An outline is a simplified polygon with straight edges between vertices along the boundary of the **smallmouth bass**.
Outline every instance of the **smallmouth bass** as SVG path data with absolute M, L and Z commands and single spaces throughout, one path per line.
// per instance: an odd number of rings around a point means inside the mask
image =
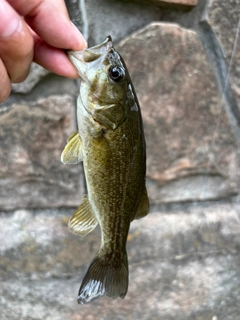
M 99 224 L 101 231 L 101 246 L 97 254 L 91 263 L 79 289 L 78 303 L 83 304 L 88 303 L 104 295 L 114 298 L 120 297 L 124 298 L 128 289 L 128 261 L 126 247 L 128 233 L 131 221 L 148 215 L 149 209 L 149 202 L 145 184 L 146 166 L 146 148 L 141 114 L 138 101 L 124 61 L 113 47 L 111 38 L 109 35 L 103 43 L 79 52 L 69 51 L 68 55 L 78 72 L 81 78 L 80 92 L 77 103 L 77 111 L 78 131 L 70 136 L 67 144 L 61 155 L 61 161 L 65 164 L 74 164 L 83 161 L 88 193 L 83 199 L 78 209 L 69 220 L 69 230 L 78 235 L 83 236 L 90 232 Z

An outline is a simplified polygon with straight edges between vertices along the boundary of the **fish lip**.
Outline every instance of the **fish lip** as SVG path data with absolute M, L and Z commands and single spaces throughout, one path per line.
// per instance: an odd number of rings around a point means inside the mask
M 78 73 L 80 77 L 86 80 L 86 67 L 85 63 L 83 59 L 83 51 L 68 51 L 68 56 L 70 60 L 74 66 L 77 70 Z
M 112 43 L 112 39 L 110 35 L 108 36 L 107 36 L 103 42 L 94 46 L 90 48 L 84 49 L 85 50 L 92 50 L 96 51 L 98 50 L 102 52 L 103 50 L 103 52 L 108 50 L 113 47 Z
M 103 42 L 99 44 L 89 48 L 84 49 L 81 51 L 71 51 L 73 50 L 68 51 L 68 56 L 70 60 L 73 64 L 77 70 L 79 76 L 85 80 L 87 80 L 86 72 L 87 70 L 87 64 L 93 62 L 99 58 L 103 56 L 113 47 L 112 43 L 112 39 L 110 35 L 108 36 L 107 36 Z M 92 59 L 88 61 L 88 59 L 86 62 L 86 53 L 88 53 L 94 57 Z

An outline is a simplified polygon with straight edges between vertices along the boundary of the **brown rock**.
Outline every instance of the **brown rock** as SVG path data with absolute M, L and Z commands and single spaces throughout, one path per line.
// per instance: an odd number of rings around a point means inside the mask
M 173 4 L 185 5 L 189 6 L 193 6 L 197 5 L 198 1 L 199 0 L 158 0 L 159 3 L 162 2 Z
M 172 24 L 153 23 L 122 41 L 117 48 L 124 58 L 128 67 L 140 101 L 145 129 L 147 145 L 147 173 L 149 180 L 149 190 L 151 201 L 158 202 L 215 199 L 231 195 L 239 191 L 239 161 L 236 144 L 227 118 L 222 108 L 213 73 L 208 63 L 203 49 L 196 33 Z
M 156 5 L 162 6 L 164 7 L 176 9 L 177 8 L 184 9 L 190 8 L 197 5 L 198 4 L 198 0 L 152 0 L 148 1 L 144 0 L 134 0 L 138 2 L 143 2 L 148 3 L 146 4 L 152 3 Z
M 64 96 L 53 96 L 39 100 L 34 103 L 15 105 L 0 116 L 0 161 L 1 165 L 0 170 L 0 207 L 6 209 L 32 207 L 48 207 L 71 206 L 78 205 L 84 191 L 83 180 L 83 174 L 81 165 L 71 166 L 64 166 L 60 161 L 60 156 L 69 134 L 76 130 L 74 121 L 75 117 L 75 100 L 71 97 L 66 95 Z

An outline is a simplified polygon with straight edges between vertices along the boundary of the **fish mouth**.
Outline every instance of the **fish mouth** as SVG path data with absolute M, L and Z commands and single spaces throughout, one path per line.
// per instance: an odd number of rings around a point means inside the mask
M 112 42 L 111 36 L 108 36 L 103 42 L 97 45 L 90 48 L 85 49 L 81 51 L 68 51 L 68 56 L 71 61 L 77 70 L 79 76 L 85 80 L 87 80 L 87 75 L 86 75 L 89 63 L 92 67 L 95 64 L 99 64 L 108 51 L 113 47 Z

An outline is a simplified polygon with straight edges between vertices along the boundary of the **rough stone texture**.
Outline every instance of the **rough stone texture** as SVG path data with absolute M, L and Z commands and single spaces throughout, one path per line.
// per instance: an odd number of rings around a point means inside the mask
M 130 33 L 147 24 L 151 21 L 158 20 L 161 11 L 157 8 L 141 4 L 134 3 L 123 1 L 101 0 L 89 0 L 85 1 L 83 18 L 85 23 L 85 27 L 84 32 L 85 36 L 88 40 L 89 46 L 102 42 L 110 33 L 115 42 L 121 39 Z
M 65 0 L 65 3 L 68 10 L 69 16 L 71 20 L 74 24 L 82 33 L 85 37 L 85 25 L 82 13 L 82 8 L 84 8 L 82 5 L 83 1 L 69 0 Z
M 98 248 L 100 236 L 98 229 L 84 238 L 80 238 L 70 233 L 67 228 L 67 221 L 71 211 L 29 211 L 19 210 L 13 213 L 1 214 L 0 225 L 1 230 L 0 237 L 1 258 L 0 263 L 0 307 L 2 320 L 17 319 L 51 320 L 70 319 L 78 320 L 85 319 L 117 319 L 211 320 L 215 319 L 238 320 L 240 311 L 240 205 L 236 203 L 209 204 L 177 206 L 156 209 L 144 219 L 133 222 L 129 234 L 128 245 L 130 278 L 129 291 L 124 300 L 118 299 L 114 301 L 106 297 L 96 300 L 91 305 L 77 306 L 76 298 L 80 283 L 86 269 Z
M 177 4 L 182 5 L 193 6 L 197 5 L 198 1 L 199 0 L 158 0 L 159 3 L 163 2 L 171 4 Z
M 211 1 L 206 19 L 213 29 L 219 41 L 228 67 L 230 66 L 229 80 L 231 84 L 231 88 L 238 103 L 239 108 L 240 106 L 240 63 L 239 65 L 240 57 L 240 43 L 239 30 L 240 26 L 239 22 L 240 10 L 240 2 L 237 0 L 226 1 L 224 0 L 215 0 Z M 234 55 L 233 52 L 234 47 L 235 48 Z
M 75 102 L 73 98 L 69 96 L 53 96 L 39 100 L 33 103 L 17 104 L 0 116 L 0 161 L 1 165 L 0 170 L 0 207 L 5 209 L 35 207 L 48 207 L 71 206 L 78 205 L 83 193 L 83 175 L 81 165 L 71 166 L 64 166 L 60 161 L 60 155 L 66 143 L 68 135 L 76 130 L 75 121 Z
M 30 92 L 39 81 L 48 74 L 50 73 L 49 71 L 40 66 L 35 63 L 32 63 L 31 67 L 30 72 L 26 80 L 21 83 L 16 84 L 12 84 L 12 92 L 17 93 L 22 93 L 26 94 Z
M 198 1 L 199 0 L 149 0 L 151 1 L 143 0 L 134 0 L 137 2 L 144 2 L 148 4 L 154 3 L 153 4 L 169 8 L 176 9 L 187 9 L 197 5 Z
M 124 58 L 130 72 L 141 105 L 145 130 L 147 146 L 147 175 L 149 179 L 149 191 L 151 200 L 155 202 L 164 202 L 214 199 L 226 197 L 239 191 L 239 158 L 234 138 L 226 116 L 220 102 L 214 76 L 209 66 L 203 49 L 196 33 L 171 24 L 153 23 L 122 41 L 117 47 Z

